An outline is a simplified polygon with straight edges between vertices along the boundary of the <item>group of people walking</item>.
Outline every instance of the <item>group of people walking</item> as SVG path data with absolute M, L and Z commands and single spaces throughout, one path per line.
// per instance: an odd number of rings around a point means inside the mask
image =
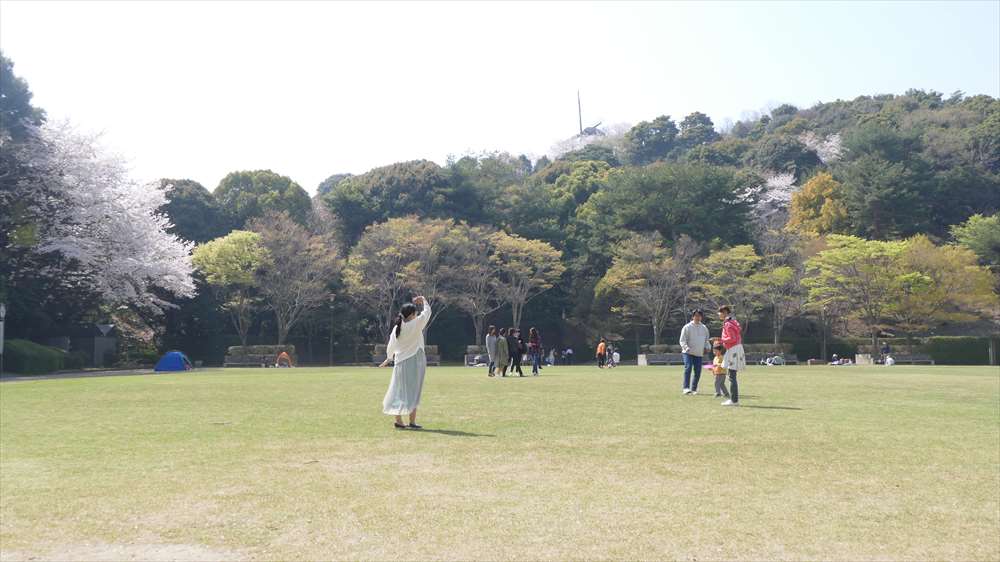
M 532 366 L 532 376 L 538 376 L 542 366 L 543 347 L 539 331 L 534 327 L 529 329 L 527 342 L 522 338 L 520 329 L 514 327 L 497 329 L 496 326 L 490 325 L 486 337 L 486 346 L 489 359 L 488 368 L 488 377 L 495 377 L 498 371 L 501 377 L 506 377 L 509 368 L 511 377 L 516 373 L 521 377 L 525 376 L 522 369 L 522 363 L 525 353 L 530 358 Z
M 387 356 L 380 366 L 384 367 L 393 362 L 393 371 L 391 381 L 383 401 L 383 413 L 396 417 L 394 425 L 397 429 L 422 430 L 416 421 L 426 369 L 426 359 L 424 349 L 424 331 L 431 317 L 431 306 L 424 297 L 420 296 L 403 305 L 392 326 L 386 351 Z M 718 308 L 718 314 L 723 323 L 721 337 L 711 338 L 701 310 L 693 311 L 690 322 L 683 327 L 679 339 L 684 359 L 683 395 L 697 395 L 704 358 L 707 353 L 714 353 L 712 368 L 715 378 L 715 392 L 717 397 L 727 397 L 722 406 L 739 406 L 738 372 L 745 370 L 746 361 L 742 343 L 742 329 L 727 305 Z M 533 327 L 529 330 L 527 342 L 521 337 L 520 329 L 490 326 L 486 339 L 489 361 L 489 377 L 495 377 L 498 371 L 502 377 L 516 374 L 523 377 L 522 358 L 526 352 L 532 360 L 532 376 L 538 376 L 541 369 L 543 348 L 539 331 Z M 603 338 L 598 346 L 597 357 L 599 366 L 605 366 L 610 353 L 607 343 Z M 725 382 L 728 374 L 729 389 Z
M 727 398 L 721 405 L 726 406 L 739 406 L 738 373 L 746 368 L 745 353 L 742 344 L 742 328 L 732 314 L 730 307 L 723 306 L 718 309 L 719 319 L 723 321 L 721 336 L 716 338 L 711 337 L 708 328 L 703 322 L 703 312 L 699 310 L 692 311 L 691 320 L 682 328 L 679 340 L 684 361 L 683 395 L 697 395 L 705 355 L 709 353 L 713 354 L 712 369 L 715 379 L 715 396 Z M 729 388 L 726 388 L 726 378 L 728 374 Z

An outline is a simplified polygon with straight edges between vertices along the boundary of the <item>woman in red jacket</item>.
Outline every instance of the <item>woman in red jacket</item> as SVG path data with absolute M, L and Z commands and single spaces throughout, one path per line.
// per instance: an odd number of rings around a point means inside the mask
M 729 377 L 731 398 L 721 404 L 725 406 L 739 406 L 739 398 L 737 376 L 738 372 L 745 370 L 746 366 L 745 354 L 742 343 L 741 327 L 737 320 L 732 317 L 730 306 L 721 306 L 718 310 L 719 317 L 723 322 L 722 334 L 721 338 L 715 338 L 717 342 L 721 343 L 725 350 L 723 361 L 723 368 L 727 370 Z

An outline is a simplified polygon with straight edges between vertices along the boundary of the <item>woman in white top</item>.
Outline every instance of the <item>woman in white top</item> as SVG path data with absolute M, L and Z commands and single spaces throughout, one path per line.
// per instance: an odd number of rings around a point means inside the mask
M 393 362 L 394 366 L 390 385 L 383 401 L 383 413 L 395 416 L 395 428 L 400 429 L 423 429 L 416 422 L 417 409 L 419 405 L 426 368 L 423 331 L 431 316 L 431 308 L 424 297 L 420 296 L 413 299 L 413 304 L 408 303 L 403 305 L 390 333 L 386 353 L 388 358 L 379 366 L 384 367 Z M 409 425 L 404 425 L 402 415 L 409 415 Z M 422 305 L 423 309 L 418 316 L 416 305 Z

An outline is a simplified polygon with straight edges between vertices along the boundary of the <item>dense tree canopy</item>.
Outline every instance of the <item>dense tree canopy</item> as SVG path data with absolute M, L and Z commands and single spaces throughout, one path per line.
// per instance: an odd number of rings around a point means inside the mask
M 348 178 L 335 185 L 323 199 L 332 212 L 341 217 L 345 240 L 352 242 L 356 240 L 367 225 L 393 218 L 414 214 L 437 217 L 464 218 L 481 207 L 481 199 L 469 183 L 452 181 L 447 172 L 435 163 L 423 160 L 398 163 L 374 169 L 364 174 Z
M 224 235 L 231 230 L 230 217 L 219 205 L 212 194 L 198 182 L 186 179 L 177 180 L 169 179 L 162 179 L 160 183 L 168 202 L 159 209 L 170 219 L 172 226 L 167 230 L 183 239 L 198 243 L 202 243 Z
M 289 178 L 268 170 L 232 172 L 225 177 L 214 191 L 214 195 L 220 206 L 233 216 L 235 227 L 241 228 L 251 219 L 262 216 L 269 211 L 285 211 L 295 220 L 301 224 L 306 223 L 311 205 L 311 201 L 307 193 L 299 185 Z

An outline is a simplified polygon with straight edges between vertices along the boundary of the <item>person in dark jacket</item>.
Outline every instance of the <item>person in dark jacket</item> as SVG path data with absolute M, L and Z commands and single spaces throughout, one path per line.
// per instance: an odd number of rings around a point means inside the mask
M 510 372 L 512 376 L 515 371 L 522 377 L 524 376 L 522 369 L 522 361 L 524 350 L 524 345 L 523 341 L 520 337 L 520 331 L 512 326 L 508 331 L 507 339 L 509 351 L 511 359 Z
M 538 376 L 542 361 L 542 342 L 538 331 L 535 327 L 529 328 L 528 347 L 528 352 L 532 362 L 532 372 L 533 376 Z

